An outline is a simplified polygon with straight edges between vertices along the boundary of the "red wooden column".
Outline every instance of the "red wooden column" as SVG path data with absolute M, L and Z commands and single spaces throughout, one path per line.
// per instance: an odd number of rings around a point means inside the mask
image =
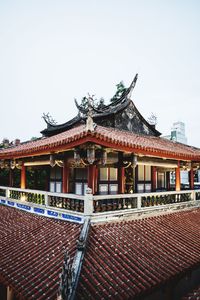
M 95 173 L 95 194 L 99 193 L 98 192 L 98 182 L 99 170 L 96 166 Z
M 124 183 L 125 179 L 125 171 L 124 167 L 119 167 L 118 170 L 118 192 L 119 194 L 123 194 L 125 190 L 125 183 L 124 185 L 125 181 Z
M 156 175 L 157 169 L 156 171 L 156 166 L 152 166 L 151 168 L 152 176 L 152 192 L 155 192 L 156 190 L 156 185 L 157 187 L 156 183 L 156 178 L 157 180 Z
M 192 167 L 189 173 L 190 187 L 191 190 L 195 189 L 194 188 L 194 172 Z
M 22 162 L 21 175 L 21 189 L 25 189 L 26 187 L 26 168 L 24 164 L 24 162 Z
M 166 188 L 168 192 L 170 189 L 170 173 L 168 170 L 166 173 Z
M 69 193 L 69 168 L 68 161 L 66 160 L 64 160 L 63 170 L 61 171 L 63 171 L 62 174 L 62 192 L 65 193 Z
M 95 194 L 96 186 L 95 187 L 96 183 L 96 165 L 89 165 L 88 168 L 88 187 L 92 189 L 92 194 Z
M 180 173 L 180 161 L 178 161 L 178 166 L 175 170 L 175 181 L 176 179 L 175 184 L 175 189 L 176 191 L 180 191 L 181 189 L 181 184 L 180 180 L 181 182 Z

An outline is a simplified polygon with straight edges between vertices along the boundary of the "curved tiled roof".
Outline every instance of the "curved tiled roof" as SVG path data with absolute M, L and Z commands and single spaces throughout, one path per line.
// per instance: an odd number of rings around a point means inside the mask
M 200 209 L 192 209 L 163 215 L 148 217 L 141 219 L 94 225 L 90 229 L 86 251 L 76 294 L 76 299 L 133 299 L 147 294 L 166 283 L 183 275 L 188 271 L 200 266 Z M 60 280 L 59 275 L 62 269 L 64 253 L 67 250 L 72 260 L 76 250 L 76 241 L 80 233 L 80 225 L 42 217 L 0 205 L 0 282 L 13 288 L 19 299 L 56 300 Z
M 184 211 L 137 220 L 118 222 L 92 226 L 90 230 L 90 234 L 77 291 L 77 299 L 134 299 L 152 291 L 153 288 L 158 288 L 170 280 L 174 279 L 200 264 L 200 208 Z
M 48 138 L 42 138 L 38 140 L 22 144 L 18 146 L 0 150 L 0 159 L 19 157 L 23 157 L 40 154 L 47 154 L 57 150 L 62 151 L 78 145 L 88 141 L 120 150 L 124 150 L 137 153 L 148 154 L 163 157 L 200 160 L 200 149 L 164 139 L 164 138 L 143 135 L 139 135 L 131 132 L 101 126 L 97 125 L 94 131 L 86 131 L 85 125 L 81 125 L 79 126 Z
M 76 241 L 80 232 L 80 225 L 38 216 L 0 205 L 0 262 L 0 279 L 4 284 L 12 287 L 20 299 L 44 300 L 57 299 L 58 290 L 60 281 L 59 275 L 62 269 L 65 250 L 67 250 L 70 257 L 74 258 L 76 247 Z
M 136 74 L 132 82 L 128 88 L 123 92 L 120 98 L 110 102 L 107 106 L 104 104 L 96 107 L 90 102 L 94 102 L 86 98 L 88 103 L 85 108 L 83 105 L 79 105 L 75 98 L 75 104 L 79 112 L 77 116 L 67 122 L 60 124 L 53 124 L 49 121 L 49 117 L 44 115 L 43 118 L 47 124 L 47 128 L 41 131 L 42 134 L 47 137 L 63 132 L 81 124 L 87 119 L 88 109 L 88 104 L 90 107 L 93 112 L 93 118 L 96 123 L 100 125 L 107 123 L 111 125 L 110 121 L 115 115 L 116 119 L 120 116 L 117 116 L 118 113 L 124 111 L 132 104 L 132 114 L 134 111 L 137 121 L 138 125 L 140 124 L 144 125 L 140 128 L 144 134 L 144 126 L 149 129 L 149 133 L 154 136 L 160 136 L 161 134 L 157 129 L 148 122 L 141 114 L 136 107 L 134 103 L 131 99 L 131 95 L 134 88 L 137 82 L 138 74 Z M 114 122 L 112 126 L 115 128 L 119 128 Z M 129 131 L 133 131 L 130 126 L 126 128 Z

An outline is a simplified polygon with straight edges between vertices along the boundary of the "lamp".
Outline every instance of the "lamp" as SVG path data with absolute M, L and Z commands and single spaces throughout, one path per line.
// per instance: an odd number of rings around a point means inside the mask
M 23 168 L 22 167 L 22 161 L 18 161 L 16 164 L 16 168 L 19 169 Z
M 9 169 L 10 166 L 9 161 L 3 160 L 1 160 L 0 163 L 0 168 L 2 169 L 6 168 L 4 169 Z
M 50 157 L 50 166 L 53 167 L 54 167 L 56 163 L 55 160 L 54 156 L 51 154 Z
M 102 164 L 105 165 L 106 165 L 107 161 L 107 153 L 105 149 L 103 149 L 102 154 Z
M 137 156 L 133 154 L 132 161 L 132 167 L 135 168 L 136 167 L 138 162 L 137 157 Z
M 6 161 L 2 160 L 0 162 L 0 167 L 1 169 L 5 168 L 5 162 Z
M 10 168 L 13 169 L 16 167 L 16 161 L 15 160 L 11 160 L 10 163 Z
M 75 162 L 78 162 L 76 163 L 80 162 L 81 159 L 79 151 L 76 147 L 74 150 L 74 158 Z
M 95 150 L 94 146 L 89 146 L 91 147 L 87 148 L 87 159 L 89 163 L 89 164 L 93 164 L 95 160 Z

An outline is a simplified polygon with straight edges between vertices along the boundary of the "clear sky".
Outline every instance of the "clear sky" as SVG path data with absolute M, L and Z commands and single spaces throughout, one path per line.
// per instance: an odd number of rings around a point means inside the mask
M 42 117 L 43 112 L 49 112 L 58 123 L 63 123 L 75 116 L 77 112 L 74 104 L 74 98 L 80 99 L 88 93 L 95 94 L 97 98 L 104 97 L 106 101 L 113 96 L 116 84 L 123 80 L 127 87 L 137 72 L 140 75 L 132 97 L 138 109 L 145 118 L 149 117 L 152 112 L 156 114 L 158 119 L 157 129 L 164 134 L 168 134 L 173 122 L 179 120 L 185 122 L 188 143 L 200 147 L 200 0 L 195 0 L 120 0 L 94 0 L 74 1 L 28 0 L 20 1 L 0 0 L 0 127 L 0 142 L 3 138 L 27 140 L 34 136 L 40 136 L 40 131 L 46 127 Z

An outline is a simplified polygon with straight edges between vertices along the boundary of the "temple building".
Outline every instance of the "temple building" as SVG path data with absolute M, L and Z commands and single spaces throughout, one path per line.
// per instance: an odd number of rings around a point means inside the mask
M 137 78 L 137 74 L 129 88 L 122 94 L 121 98 L 107 105 L 94 106 L 92 98 L 88 97 L 88 106 L 84 108 L 76 102 L 78 113 L 76 117 L 61 125 L 54 125 L 49 118 L 45 117 L 47 128 L 41 131 L 43 137 L 35 140 L 4 149 L 0 151 L 0 160 L 1 168 L 10 169 L 7 184 L 14 187 L 13 176 L 15 169 L 21 169 L 21 181 L 17 187 L 29 188 L 26 178 L 30 170 L 35 174 L 35 180 L 32 184 L 31 188 L 61 193 L 73 193 L 79 195 L 84 195 L 87 187 L 92 188 L 92 194 L 104 195 L 109 194 L 138 193 L 171 190 L 181 190 L 180 170 L 188 170 L 190 174 L 190 188 L 193 189 L 194 181 L 194 171 L 199 167 L 200 153 L 199 149 L 175 142 L 166 140 L 160 137 L 161 133 L 152 125 L 147 122 L 139 112 L 131 99 L 132 94 Z M 37 179 L 41 172 L 44 178 L 42 186 L 37 186 Z M 174 172 L 175 182 L 171 186 L 169 172 Z
M 161 133 L 143 117 L 134 104 L 132 97 L 137 80 L 137 74 L 129 87 L 123 91 L 122 95 L 107 105 L 101 102 L 96 105 L 94 99 L 89 95 L 85 106 L 75 101 L 78 112 L 75 117 L 63 124 L 55 124 L 48 114 L 43 116 L 47 127 L 41 131 L 42 137 L 23 143 L 19 143 L 0 149 L 0 230 L 2 238 L 0 242 L 0 299 L 14 300 L 25 299 L 146 299 L 170 299 L 170 293 L 177 297 L 184 296 L 195 288 L 200 271 L 200 220 L 200 191 L 195 180 L 200 164 L 200 149 L 161 137 Z M 183 170 L 188 173 L 188 185 L 182 184 L 180 175 Z M 192 276 L 187 289 L 180 288 L 189 275 Z

